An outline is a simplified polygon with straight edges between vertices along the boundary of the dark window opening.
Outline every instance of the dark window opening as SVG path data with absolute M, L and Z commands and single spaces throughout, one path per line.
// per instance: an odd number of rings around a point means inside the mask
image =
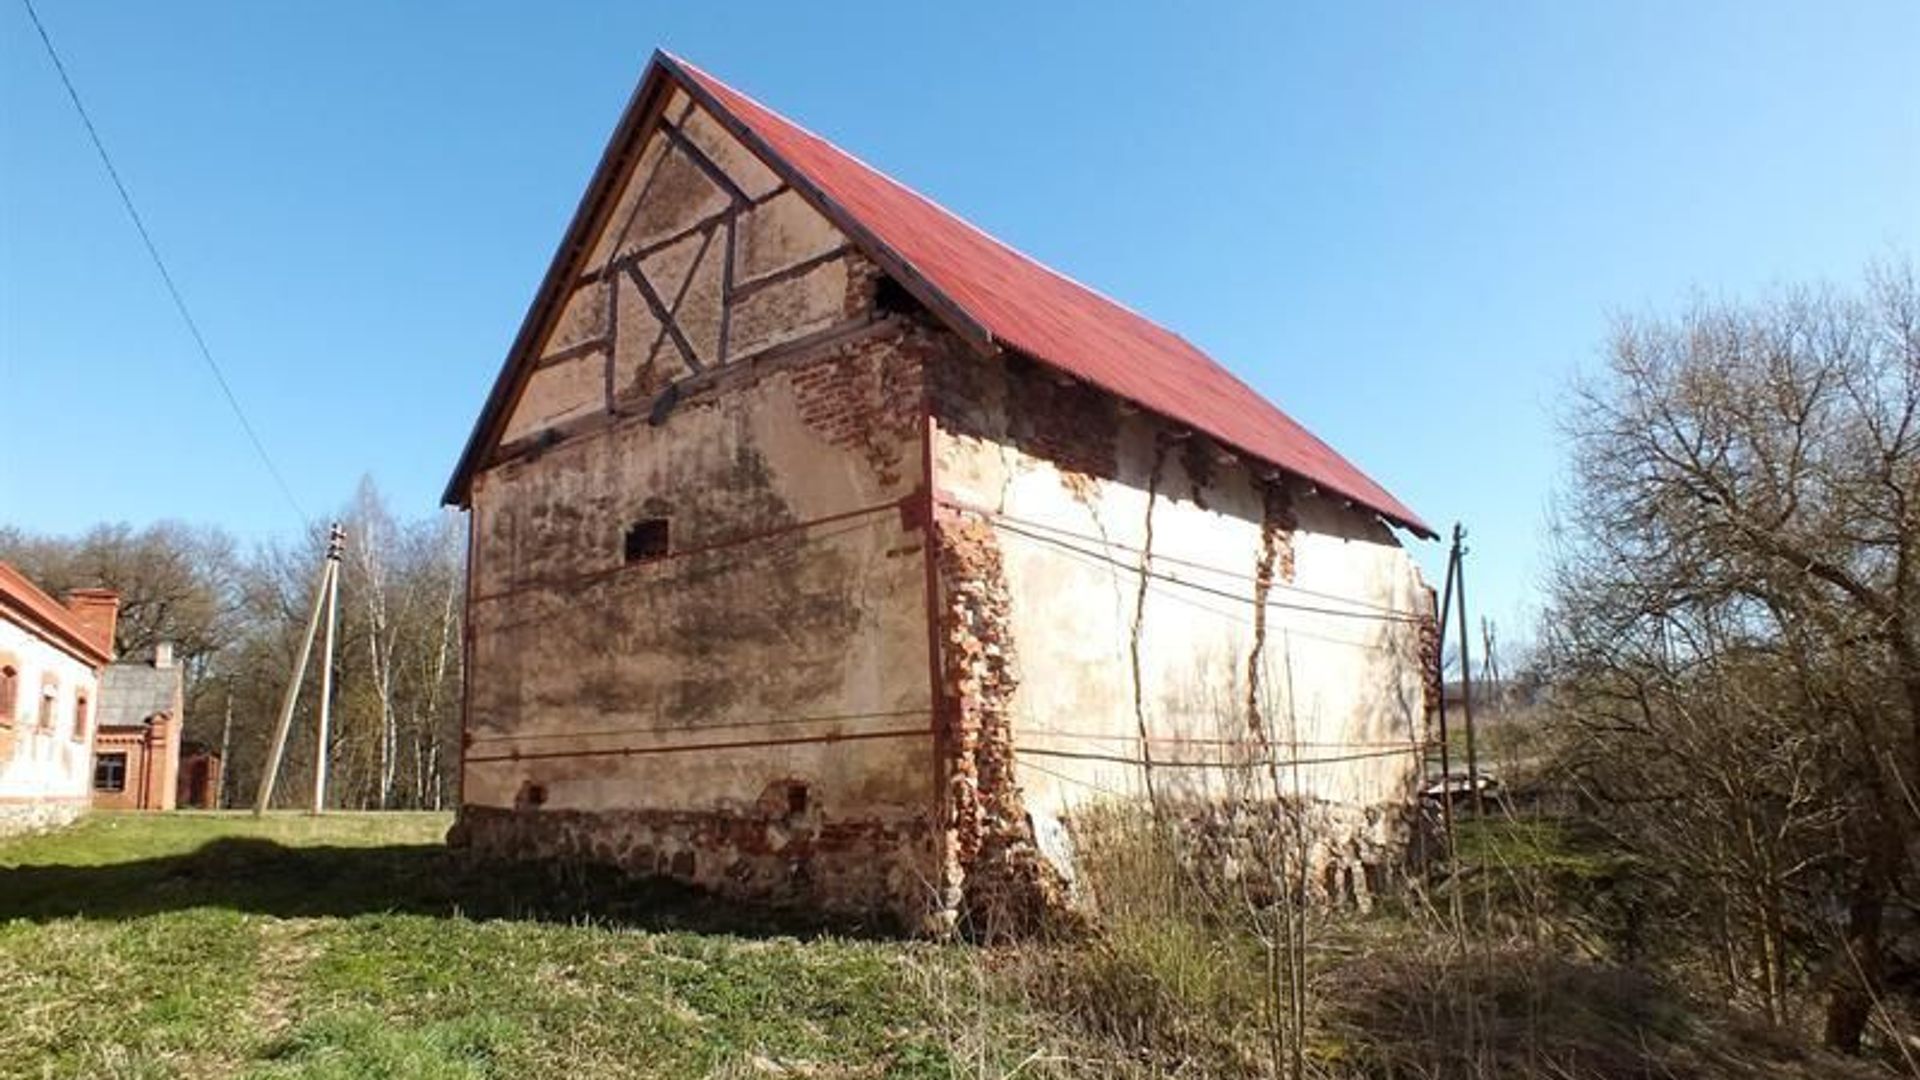
M 19 692 L 18 670 L 10 664 L 0 665 L 0 723 L 10 722 L 14 717 L 16 712 Z
M 803 815 L 807 811 L 809 799 L 809 789 L 807 783 L 790 783 L 787 789 L 787 795 L 788 811 L 790 815 Z
M 127 757 L 125 753 L 100 754 L 96 759 L 93 786 L 95 791 L 118 792 L 125 790 Z
M 90 716 L 89 700 L 85 695 L 76 696 L 74 708 L 74 715 L 72 736 L 77 742 L 85 739 Z
M 625 562 L 630 563 L 660 559 L 668 555 L 670 548 L 669 521 L 665 518 L 652 518 L 639 521 L 630 527 L 625 534 L 624 549 Z
M 891 276 L 883 276 L 876 282 L 874 302 L 876 309 L 883 313 L 892 314 L 910 314 L 921 310 L 922 306 L 914 295 Z

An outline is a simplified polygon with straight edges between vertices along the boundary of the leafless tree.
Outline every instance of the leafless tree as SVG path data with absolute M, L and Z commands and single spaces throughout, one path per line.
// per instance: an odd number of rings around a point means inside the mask
M 1859 1051 L 1885 984 L 1887 914 L 1912 881 L 1920 736 L 1920 305 L 1911 266 L 1873 268 L 1858 291 L 1795 289 L 1749 305 L 1698 299 L 1679 317 L 1620 320 L 1602 377 L 1578 389 L 1564 424 L 1572 461 L 1570 495 L 1559 513 L 1546 645 L 1579 739 L 1575 758 L 1609 818 L 1655 859 L 1698 876 L 1700 923 L 1714 927 L 1730 980 L 1750 977 L 1770 1012 L 1780 1015 L 1789 983 L 1805 974 L 1826 987 L 1825 1036 L 1832 1046 Z

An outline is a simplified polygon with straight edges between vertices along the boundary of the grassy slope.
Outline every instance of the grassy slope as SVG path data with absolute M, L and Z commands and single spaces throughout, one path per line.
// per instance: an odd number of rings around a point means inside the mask
M 760 926 L 745 933 L 698 933 L 712 906 L 688 897 L 647 897 L 645 919 L 591 923 L 512 906 L 525 891 L 460 880 L 437 846 L 448 819 L 435 815 L 226 816 L 98 814 L 64 833 L 0 842 L 0 998 L 9 1016 L 0 1026 L 0 1076 L 519 1077 L 777 1075 L 950 1076 L 956 1015 L 947 1009 L 968 966 L 952 949 L 816 934 L 803 941 Z M 974 1019 L 995 1029 L 993 1058 L 1019 1059 L 997 1016 Z

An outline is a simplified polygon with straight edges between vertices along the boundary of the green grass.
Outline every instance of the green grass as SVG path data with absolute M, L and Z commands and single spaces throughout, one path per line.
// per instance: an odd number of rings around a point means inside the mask
M 853 937 L 821 927 L 787 926 L 669 890 L 631 890 L 591 922 L 544 879 L 464 875 L 439 846 L 448 818 L 416 814 L 300 816 L 97 814 L 65 831 L 0 844 L 0 1077 L 161 1077 L 666 1077 L 789 1075 L 945 1078 L 974 1067 L 999 1076 L 1032 1052 L 1036 1035 L 1020 1016 L 995 1010 L 966 989 L 974 961 L 960 948 Z
M 1268 920 L 1229 904 L 1208 906 L 1154 839 L 1086 854 L 1087 880 L 1108 899 L 1104 921 L 1091 936 L 990 949 L 901 941 L 851 925 L 806 924 L 679 890 L 566 873 L 464 869 L 439 843 L 449 819 L 423 814 L 180 815 L 97 814 L 58 834 L 0 841 L 0 1078 L 441 1078 L 768 1077 L 1048 1080 L 1273 1075 Z M 1853 1078 L 1862 1072 L 1811 1056 L 1778 1033 L 1755 1035 L 1732 1013 L 1694 1000 L 1650 974 L 1555 946 L 1552 934 L 1456 930 L 1409 898 L 1412 912 L 1310 917 L 1309 1065 L 1322 1080 L 1381 1080 L 1413 1076 L 1585 1080 L 1616 1076 Z M 1467 822 L 1460 847 L 1476 868 L 1474 896 L 1536 927 L 1565 919 L 1539 892 L 1618 893 L 1622 868 L 1565 822 Z

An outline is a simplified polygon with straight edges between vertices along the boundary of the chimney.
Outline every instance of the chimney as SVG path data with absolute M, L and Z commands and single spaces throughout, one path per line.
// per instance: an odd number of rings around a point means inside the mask
M 166 669 L 173 667 L 173 643 L 169 641 L 160 641 L 154 645 L 153 667 L 157 669 Z
M 111 589 L 87 588 L 68 591 L 65 604 L 93 642 L 111 657 L 114 651 L 114 640 L 119 602 L 119 595 Z

